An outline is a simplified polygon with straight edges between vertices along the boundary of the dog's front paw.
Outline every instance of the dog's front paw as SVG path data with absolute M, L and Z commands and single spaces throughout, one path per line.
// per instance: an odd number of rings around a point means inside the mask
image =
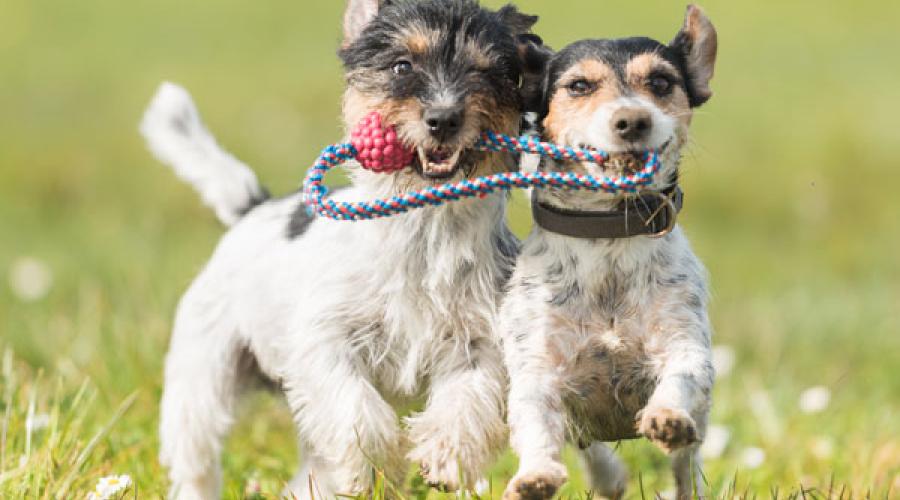
M 455 453 L 446 442 L 440 441 L 416 447 L 410 454 L 408 458 L 420 464 L 419 473 L 429 486 L 443 492 L 457 491 L 460 487 L 460 467 Z
M 678 409 L 662 408 L 647 408 L 642 412 L 638 428 L 638 432 L 656 444 L 666 452 L 671 452 L 698 442 L 698 435 L 696 425 L 693 419 L 687 412 Z
M 556 462 L 552 462 L 540 468 L 526 471 L 520 471 L 509 483 L 503 495 L 503 500 L 542 500 L 552 498 L 558 490 L 568 479 L 567 469 L 564 465 Z

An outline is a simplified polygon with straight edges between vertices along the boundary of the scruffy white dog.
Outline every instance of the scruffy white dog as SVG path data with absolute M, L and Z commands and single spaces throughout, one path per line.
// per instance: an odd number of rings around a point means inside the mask
M 567 438 L 581 447 L 594 491 L 616 499 L 624 494 L 626 470 L 603 442 L 644 436 L 670 452 L 680 500 L 701 492 L 698 444 L 704 438 L 713 382 L 705 271 L 675 220 L 683 200 L 677 181 L 680 152 L 686 142 L 693 109 L 710 99 L 709 82 L 713 74 L 717 46 L 714 27 L 698 8 L 691 6 L 682 30 L 668 46 L 646 38 L 580 41 L 552 56 L 543 87 L 542 133 L 553 143 L 601 149 L 613 153 L 605 164 L 543 161 L 542 169 L 603 175 L 618 174 L 635 170 L 644 150 L 660 150 L 663 166 L 650 191 L 639 195 L 617 195 L 536 189 L 533 202 L 536 227 L 524 245 L 501 312 L 506 360 L 510 375 L 509 418 L 512 445 L 520 458 L 520 469 L 506 490 L 505 499 L 549 499 L 568 476 L 559 454 Z
M 242 386 L 258 372 L 283 387 L 298 428 L 303 467 L 290 486 L 296 495 L 306 495 L 312 481 L 321 496 L 362 493 L 372 486 L 375 467 L 386 472 L 388 479 L 402 483 L 408 459 L 420 464 L 423 477 L 432 485 L 453 489 L 476 482 L 505 438 L 504 406 L 506 379 L 495 330 L 501 291 L 510 274 L 518 243 L 506 227 L 504 194 L 428 209 L 385 220 L 353 223 L 310 218 L 299 194 L 269 200 L 250 169 L 220 149 L 202 124 L 187 92 L 169 83 L 163 86 L 147 113 L 141 128 L 156 155 L 196 188 L 230 230 L 180 303 L 166 365 L 160 428 L 162 461 L 169 469 L 173 497 L 210 499 L 219 496 L 221 443 L 233 421 L 236 399 Z M 412 167 L 393 174 L 378 174 L 351 166 L 353 185 L 335 195 L 338 200 L 366 200 L 396 195 L 413 188 L 510 169 L 515 161 L 507 154 L 474 151 L 473 146 L 483 130 L 517 134 L 521 112 L 520 82 L 524 80 L 521 45 L 534 43 L 534 36 L 519 40 L 537 20 L 509 6 L 492 12 L 469 0 L 425 0 L 417 2 L 349 0 L 341 55 L 348 75 L 343 118 L 348 129 L 376 110 L 418 154 Z M 420 396 L 427 397 L 427 408 L 401 422 L 394 408 Z

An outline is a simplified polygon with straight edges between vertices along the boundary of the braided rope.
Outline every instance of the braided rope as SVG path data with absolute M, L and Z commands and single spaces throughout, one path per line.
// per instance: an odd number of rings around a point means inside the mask
M 355 157 L 357 152 L 352 144 L 335 144 L 325 148 L 308 173 L 303 185 L 304 200 L 311 212 L 336 220 L 358 221 L 389 217 L 427 206 L 437 206 L 467 198 L 484 197 L 495 192 L 532 187 L 614 192 L 635 192 L 640 188 L 649 185 L 660 168 L 658 153 L 648 152 L 645 159 L 645 167 L 633 175 L 614 177 L 594 177 L 574 173 L 544 172 L 529 173 L 509 172 L 430 187 L 389 198 L 379 199 L 368 202 L 336 202 L 326 197 L 328 190 L 323 184 L 325 173 Z M 567 147 L 539 141 L 535 137 L 525 136 L 516 138 L 488 131 L 474 147 L 483 151 L 500 152 L 504 151 L 535 154 L 560 160 L 590 161 L 601 164 L 610 159 L 606 152 Z

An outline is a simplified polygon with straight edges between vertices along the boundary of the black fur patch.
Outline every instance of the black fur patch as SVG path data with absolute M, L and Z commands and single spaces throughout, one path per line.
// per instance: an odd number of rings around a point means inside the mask
M 238 214 L 242 217 L 247 215 L 254 209 L 267 201 L 271 199 L 271 193 L 264 187 L 260 187 L 260 193 L 253 196 L 249 201 L 247 206 L 239 210 L 238 209 Z
M 395 99 L 416 98 L 426 103 L 442 94 L 468 95 L 478 93 L 489 93 L 498 105 L 508 107 L 520 107 L 517 85 L 523 70 L 518 54 L 514 30 L 527 30 L 537 19 L 512 9 L 503 9 L 499 12 L 487 11 L 472 0 L 426 0 L 415 2 L 388 2 L 361 35 L 339 53 L 348 74 L 365 74 L 364 81 L 351 82 L 365 87 L 367 83 L 378 88 L 372 88 Z M 437 41 L 424 54 L 410 54 L 403 41 L 404 34 L 412 31 L 437 33 Z M 409 60 L 417 70 L 401 75 L 391 74 L 392 68 L 398 60 Z M 470 52 L 472 47 L 493 61 L 488 67 L 482 67 Z
M 289 220 L 287 228 L 287 237 L 290 241 L 303 235 L 315 218 L 308 213 L 307 206 L 301 201 L 294 211 Z

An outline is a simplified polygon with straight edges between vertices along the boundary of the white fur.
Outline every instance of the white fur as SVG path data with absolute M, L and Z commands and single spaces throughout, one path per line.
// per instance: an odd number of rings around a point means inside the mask
M 497 252 L 496 237 L 507 238 L 503 196 L 423 210 L 386 220 L 352 223 L 317 218 L 300 237 L 288 238 L 288 222 L 302 204 L 299 194 L 261 204 L 233 226 L 180 303 L 166 365 L 161 424 L 161 460 L 169 468 L 173 497 L 210 499 L 218 496 L 222 442 L 232 423 L 236 398 L 254 363 L 263 374 L 283 386 L 297 425 L 304 463 L 291 485 L 297 497 L 306 498 L 311 480 L 325 499 L 338 493 L 359 494 L 372 486 L 373 468 L 384 470 L 390 480 L 401 482 L 407 470 L 406 459 L 422 464 L 427 479 L 451 487 L 474 484 L 505 439 L 504 411 L 505 381 L 501 352 L 493 334 L 501 288 L 512 262 Z M 197 143 L 183 142 L 168 151 L 170 162 L 184 168 L 196 159 L 196 151 L 206 151 L 204 172 L 227 172 L 234 161 L 224 152 L 210 150 L 216 144 L 206 135 L 191 135 Z M 372 199 L 390 192 L 391 177 L 358 171 L 353 186 L 335 195 L 342 200 Z M 408 403 L 420 393 L 428 398 L 426 409 L 401 423 L 395 405 Z M 246 178 L 226 175 L 223 181 L 234 183 L 222 192 L 242 192 Z M 161 124 L 170 123 L 160 112 L 151 113 Z M 197 185 L 202 192 L 220 181 Z M 169 135 L 158 128 L 154 136 Z
M 223 224 L 231 227 L 249 208 L 266 196 L 254 173 L 243 163 L 222 149 L 205 127 L 190 96 L 183 88 L 165 81 L 160 87 L 144 115 L 140 129 L 150 149 L 160 161 L 172 167 L 179 177 L 197 189 L 205 203 L 212 208 Z
M 581 143 L 591 145 L 606 152 L 618 152 L 630 150 L 629 146 L 613 135 L 613 131 L 610 125 L 614 113 L 623 108 L 634 108 L 646 110 L 650 113 L 652 125 L 650 136 L 642 141 L 642 145 L 648 149 L 659 149 L 674 137 L 676 125 L 675 119 L 663 112 L 646 98 L 637 96 L 622 97 L 599 106 L 591 120 L 590 126 L 583 128 L 572 128 L 572 134 L 567 137 L 568 142 L 574 144 Z

